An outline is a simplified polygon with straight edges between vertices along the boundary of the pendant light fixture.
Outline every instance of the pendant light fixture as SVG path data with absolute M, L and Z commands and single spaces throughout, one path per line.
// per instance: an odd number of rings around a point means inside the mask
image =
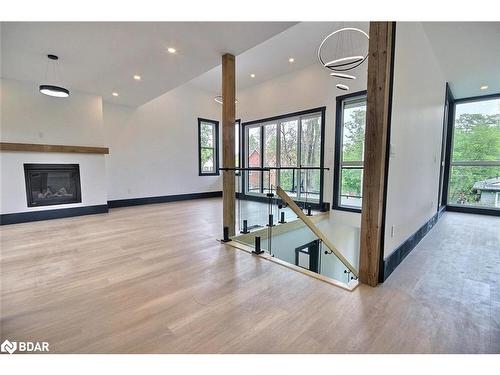
M 53 71 L 52 84 L 42 84 L 39 86 L 39 90 L 42 94 L 54 97 L 58 97 L 63 98 L 69 96 L 69 90 L 61 86 L 54 84 L 57 82 L 58 56 L 52 54 L 48 54 L 47 56 L 49 60 L 48 62 L 45 79 L 48 80 L 48 74 L 47 74 L 50 69 Z
M 346 74 L 345 72 L 354 70 L 366 61 L 368 57 L 368 47 L 369 35 L 361 29 L 352 27 L 343 27 L 327 35 L 322 41 L 318 49 L 317 54 L 318 59 L 321 65 L 330 72 L 330 76 L 343 80 L 353 80 L 357 78 L 354 74 Z M 349 87 L 344 84 L 339 83 L 335 85 L 339 90 L 348 91 Z M 329 57 L 327 60 L 325 56 Z

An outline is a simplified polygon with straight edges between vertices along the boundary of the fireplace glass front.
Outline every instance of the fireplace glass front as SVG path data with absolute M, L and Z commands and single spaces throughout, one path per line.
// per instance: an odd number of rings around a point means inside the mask
M 24 164 L 27 199 L 28 207 L 34 207 L 75 203 L 81 202 L 81 194 L 79 164 Z

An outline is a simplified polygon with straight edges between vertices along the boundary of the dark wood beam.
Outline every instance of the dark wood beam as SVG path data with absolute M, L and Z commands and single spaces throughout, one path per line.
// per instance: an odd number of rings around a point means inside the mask
M 373 286 L 378 284 L 380 264 L 383 260 L 383 228 L 385 200 L 386 166 L 388 149 L 392 88 L 392 75 L 393 51 L 392 44 L 394 40 L 393 22 L 370 22 L 367 92 L 367 102 L 364 167 L 360 251 L 360 262 L 359 277 L 361 282 Z
M 235 73 L 235 56 L 230 54 L 225 54 L 222 57 L 222 135 L 223 167 L 235 167 Z M 234 171 L 223 171 L 223 226 L 228 228 L 229 236 L 235 236 L 235 175 Z

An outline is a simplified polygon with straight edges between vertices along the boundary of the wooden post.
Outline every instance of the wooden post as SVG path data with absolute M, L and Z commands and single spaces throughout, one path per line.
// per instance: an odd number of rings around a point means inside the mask
M 361 282 L 373 286 L 378 285 L 379 269 L 383 254 L 383 233 L 382 228 L 385 200 L 385 180 L 388 136 L 389 136 L 390 106 L 392 64 L 393 22 L 370 22 L 367 92 L 367 102 L 364 167 L 360 251 L 359 277 Z
M 230 54 L 226 54 L 222 56 L 222 135 L 223 167 L 235 167 L 235 56 Z M 228 227 L 230 237 L 235 235 L 235 175 L 234 171 L 223 171 L 223 226 Z

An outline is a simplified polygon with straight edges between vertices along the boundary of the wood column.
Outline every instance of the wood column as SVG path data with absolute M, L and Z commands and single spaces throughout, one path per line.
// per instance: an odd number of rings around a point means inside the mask
M 235 56 L 230 54 L 224 54 L 222 58 L 222 135 L 223 167 L 235 167 L 235 72 Z M 229 228 L 229 236 L 235 236 L 235 175 L 234 171 L 223 171 L 223 226 Z
M 383 226 L 385 211 L 385 203 L 386 165 L 388 150 L 392 87 L 392 80 L 393 22 L 370 22 L 367 91 L 367 104 L 363 188 L 360 248 L 360 264 L 359 277 L 361 282 L 373 286 L 378 285 L 379 268 L 383 259 Z

